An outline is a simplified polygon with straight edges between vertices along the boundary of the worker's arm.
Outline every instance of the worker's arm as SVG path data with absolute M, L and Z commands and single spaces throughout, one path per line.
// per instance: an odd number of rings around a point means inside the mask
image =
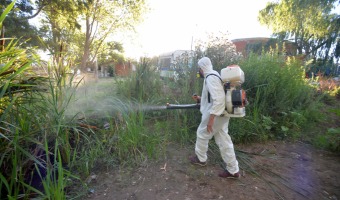
M 207 130 L 210 134 L 211 133 L 213 132 L 213 128 L 212 128 L 214 124 L 214 120 L 216 115 L 212 114 L 210 114 L 209 120 L 207 126 Z
M 224 112 L 225 108 L 225 94 L 223 86 L 220 79 L 218 77 L 214 76 L 209 76 L 206 80 L 206 85 L 208 90 L 210 94 L 210 101 L 212 104 L 210 111 L 210 115 L 211 114 L 218 116 L 219 116 Z

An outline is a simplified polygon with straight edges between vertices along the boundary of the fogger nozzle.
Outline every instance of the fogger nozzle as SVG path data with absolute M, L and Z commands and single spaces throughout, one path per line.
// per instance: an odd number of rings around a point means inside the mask
M 166 108 L 167 109 L 198 109 L 200 108 L 200 104 L 171 104 L 167 103 Z

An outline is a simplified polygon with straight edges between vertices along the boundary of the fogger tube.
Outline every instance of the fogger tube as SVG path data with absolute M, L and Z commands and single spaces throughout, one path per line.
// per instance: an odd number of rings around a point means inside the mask
M 169 104 L 169 102 L 166 106 L 166 109 L 198 109 L 200 108 L 200 104 Z

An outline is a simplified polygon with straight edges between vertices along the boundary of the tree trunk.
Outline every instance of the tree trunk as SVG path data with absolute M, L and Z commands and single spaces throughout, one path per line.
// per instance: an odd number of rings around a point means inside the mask
M 81 66 L 80 68 L 84 71 L 86 71 L 86 64 L 90 55 L 90 40 L 91 32 L 89 19 L 87 16 L 86 21 L 86 31 L 85 40 L 84 51 L 81 61 Z
M 98 65 L 97 58 L 95 58 L 95 74 L 94 72 L 95 76 L 95 82 L 98 82 Z

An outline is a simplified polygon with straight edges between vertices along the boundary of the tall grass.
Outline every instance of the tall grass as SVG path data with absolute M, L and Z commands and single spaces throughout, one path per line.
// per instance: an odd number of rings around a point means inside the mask
M 5 132 L 5 137 L 9 139 L 2 141 L 4 147 L 1 162 L 1 171 L 2 182 L 1 186 L 6 185 L 10 187 L 1 187 L 3 198 L 13 199 L 22 198 L 26 198 L 32 195 L 37 195 L 49 199 L 66 199 L 66 194 L 64 190 L 66 186 L 66 181 L 71 174 L 65 170 L 64 166 L 69 165 L 72 160 L 72 148 L 70 143 L 72 135 L 70 131 L 74 125 L 71 119 L 66 119 L 64 114 L 68 104 L 72 98 L 70 94 L 73 92 L 66 89 L 66 83 L 62 79 L 66 76 L 51 76 L 45 82 L 46 86 L 42 85 L 39 87 L 45 91 L 38 91 L 26 92 L 24 96 L 15 95 L 21 103 L 11 107 L 3 115 L 2 127 Z
M 202 83 L 196 77 L 197 69 L 194 65 L 192 68 L 188 68 L 188 62 L 179 62 L 176 64 L 188 70 L 178 71 L 178 80 L 161 80 L 159 74 L 153 65 L 152 67 L 147 59 L 142 59 L 135 72 L 129 77 L 125 79 L 119 79 L 117 83 L 117 95 L 134 100 L 142 105 L 166 105 L 166 103 L 179 104 L 183 104 L 194 103 L 191 97 L 194 92 L 199 94 Z M 200 115 L 198 110 L 171 110 L 169 111 L 145 112 L 143 116 L 147 119 L 152 119 L 157 121 L 167 120 L 167 124 L 165 126 L 173 130 L 169 136 L 173 139 L 180 142 L 186 142 L 194 136 L 192 128 L 193 129 L 199 121 Z M 158 115 L 159 120 L 156 119 Z
M 168 98 L 168 102 L 174 104 L 193 104 L 195 103 L 192 98 L 193 94 L 201 95 L 201 92 L 203 83 L 203 79 L 197 77 L 198 68 L 197 67 L 197 59 L 194 59 L 193 64 L 189 69 L 188 67 L 188 63 L 185 62 L 185 59 L 181 60 L 181 58 L 177 63 L 178 67 L 185 70 L 178 72 L 179 76 L 177 81 L 168 82 L 165 86 L 171 91 Z M 193 142 L 196 136 L 196 130 L 197 126 L 200 122 L 201 116 L 199 109 L 195 109 L 191 110 L 178 110 L 168 111 L 167 115 L 169 119 L 167 120 L 168 124 L 172 131 L 171 136 L 171 140 L 184 144 L 188 143 L 188 141 Z
M 20 40 L 11 39 L 0 53 L 0 61 L 1 65 L 0 74 L 1 94 L 0 98 L 1 110 L 1 130 L 0 139 L 1 145 L 0 149 L 1 153 L 0 162 L 0 199 L 13 199 L 37 197 L 49 199 L 66 199 L 65 189 L 67 186 L 67 180 L 71 175 L 64 167 L 70 165 L 74 158 L 75 151 L 72 151 L 71 139 L 77 131 L 72 118 L 65 118 L 65 111 L 69 103 L 72 99 L 74 87 L 69 84 L 73 78 L 67 77 L 68 68 L 63 65 L 53 65 L 49 67 L 49 77 L 43 77 L 36 75 L 33 71 L 33 65 L 40 65 L 38 56 L 34 54 L 34 50 L 28 49 L 22 49 L 19 44 Z M 7 8 L 1 17 L 2 21 L 9 11 Z M 10 6 L 14 6 L 14 0 Z
M 162 85 L 160 78 L 156 72 L 155 74 L 155 67 L 150 65 L 149 59 L 145 58 L 141 58 L 141 59 L 136 69 L 136 72 L 133 73 L 128 77 L 123 80 L 121 79 L 117 79 L 117 93 L 121 96 L 125 97 L 128 99 L 132 99 L 136 100 L 140 102 L 147 102 L 153 99 L 158 99 L 161 93 Z
M 117 77 L 111 80 L 103 80 L 96 83 L 92 82 L 81 86 L 77 89 L 75 102 L 71 104 L 67 113 L 78 113 L 81 118 L 80 123 L 91 125 L 96 128 L 90 131 L 84 136 L 84 140 L 80 142 L 78 149 L 79 156 L 76 157 L 79 162 L 74 163 L 74 167 L 84 176 L 88 176 L 92 172 L 109 166 L 112 167 L 129 163 L 140 164 L 147 160 L 156 158 L 160 155 L 164 148 L 164 141 L 161 136 L 161 132 L 156 132 L 149 124 L 154 122 L 158 117 L 162 111 L 154 111 L 146 109 L 159 99 L 147 101 L 150 94 L 156 96 L 160 94 L 147 93 L 144 88 L 153 87 L 151 80 L 151 85 L 144 85 L 136 84 L 136 77 L 140 77 L 139 83 L 149 83 L 148 80 L 143 80 L 143 75 L 138 76 L 132 73 L 130 77 Z M 138 69 L 136 73 L 147 70 Z M 146 79 L 154 74 L 147 74 Z M 145 101 L 141 100 L 145 97 Z
M 0 160 L 0 199 L 12 199 L 27 198 L 29 194 L 34 193 L 42 194 L 39 190 L 27 183 L 27 178 L 30 172 L 29 168 L 34 163 L 40 166 L 44 165 L 36 158 L 34 154 L 30 152 L 31 145 L 39 143 L 32 135 L 35 135 L 34 126 L 29 119 L 29 113 L 24 110 L 24 105 L 32 101 L 28 95 L 37 90 L 37 80 L 41 79 L 33 76 L 29 71 L 34 60 L 35 56 L 28 50 L 21 49 L 18 45 L 19 40 L 11 39 L 7 45 L 2 47 L 0 54 L 0 64 L 1 62 L 0 76 L 1 94 L 0 92 L 1 116 L 0 118 L 1 128 L 0 140 L 1 144 L 0 151 L 1 155 Z M 5 17 L 14 5 L 16 1 L 13 1 L 2 14 L 0 18 L 0 28 Z
M 270 51 L 259 56 L 251 53 L 240 65 L 245 74 L 245 82 L 243 86 L 247 93 L 247 97 L 250 104 L 247 108 L 247 115 L 244 119 L 238 120 L 233 120 L 231 127 L 238 141 L 266 140 L 270 138 L 296 138 L 300 135 L 302 127 L 306 124 L 308 117 L 308 113 L 314 109 L 317 102 L 313 89 L 304 78 L 304 69 L 297 60 L 280 55 L 276 50 Z

